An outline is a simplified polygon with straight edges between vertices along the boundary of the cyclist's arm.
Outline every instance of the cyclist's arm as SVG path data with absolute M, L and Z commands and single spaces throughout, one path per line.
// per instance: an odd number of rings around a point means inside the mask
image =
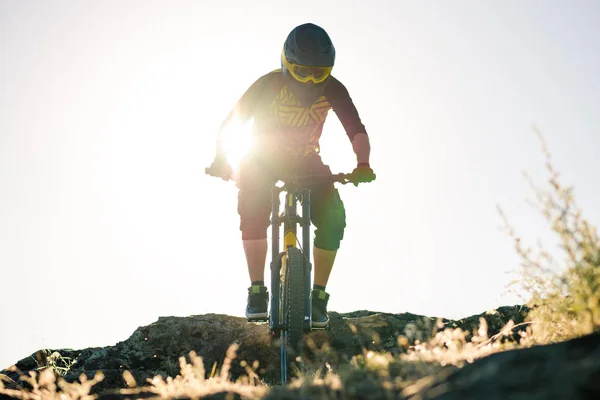
M 217 135 L 216 148 L 217 156 L 224 156 L 224 151 L 222 145 L 222 134 L 227 125 L 236 122 L 246 122 L 253 116 L 255 108 L 259 101 L 259 97 L 263 92 L 272 73 L 269 73 L 256 80 L 246 91 L 237 102 L 221 125 Z
M 368 135 L 365 133 L 359 133 L 354 136 L 352 143 L 353 149 L 357 157 L 357 165 L 370 165 L 370 143 Z
M 352 144 L 353 149 L 356 155 L 358 164 L 364 163 L 368 164 L 370 157 L 370 141 L 364 125 L 361 120 L 357 110 L 345 86 L 339 81 L 333 77 L 331 77 L 332 80 L 328 86 L 326 93 L 326 97 L 343 126 Z

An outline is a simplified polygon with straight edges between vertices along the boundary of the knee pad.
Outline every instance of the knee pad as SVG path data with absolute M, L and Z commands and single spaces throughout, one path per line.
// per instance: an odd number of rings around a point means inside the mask
M 248 240 L 267 239 L 267 229 L 270 224 L 270 221 L 268 217 L 266 219 L 262 217 L 241 217 L 240 222 L 240 229 L 242 233 L 242 240 Z
M 321 249 L 332 251 L 339 249 L 340 243 L 344 236 L 344 232 L 346 225 L 346 219 L 345 208 L 337 190 L 335 190 L 333 195 L 323 206 L 319 220 L 315 222 L 315 235 L 314 246 Z
M 269 187 L 259 186 L 257 187 L 251 187 L 244 190 L 240 189 L 238 195 L 238 205 L 237 210 L 240 217 L 240 229 L 242 233 L 242 240 L 248 240 L 263 239 L 267 238 L 267 229 L 270 224 L 271 204 L 271 196 Z

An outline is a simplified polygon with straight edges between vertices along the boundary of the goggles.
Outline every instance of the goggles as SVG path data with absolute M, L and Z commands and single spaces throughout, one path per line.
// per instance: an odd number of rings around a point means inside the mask
M 326 67 L 308 66 L 291 63 L 287 60 L 284 54 L 282 54 L 282 60 L 285 67 L 289 72 L 293 78 L 300 82 L 305 83 L 311 81 L 316 84 L 324 82 L 330 75 L 333 67 Z

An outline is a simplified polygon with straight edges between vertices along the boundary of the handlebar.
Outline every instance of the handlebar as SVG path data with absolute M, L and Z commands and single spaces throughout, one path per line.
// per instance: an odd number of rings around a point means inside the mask
M 322 174 L 312 175 L 296 177 L 288 177 L 287 179 L 279 178 L 286 184 L 291 184 L 296 186 L 300 186 L 305 185 L 312 183 L 324 183 L 331 182 L 344 184 L 351 183 L 359 183 L 354 177 L 351 173 L 339 173 L 330 175 Z
M 352 173 L 339 173 L 335 174 L 322 174 L 294 177 L 277 177 L 277 181 L 282 181 L 286 185 L 301 186 L 313 183 L 324 183 L 331 182 L 344 184 L 351 183 L 357 185 L 365 182 L 360 182 L 356 180 Z M 205 168 L 205 173 L 211 176 L 220 178 L 226 181 L 231 180 L 232 176 L 223 176 L 212 171 L 210 167 Z
M 212 170 L 210 167 L 206 167 L 205 170 L 205 174 L 206 174 L 213 177 L 220 178 L 226 181 L 231 180 L 232 178 L 232 176 L 224 176 L 213 171 Z

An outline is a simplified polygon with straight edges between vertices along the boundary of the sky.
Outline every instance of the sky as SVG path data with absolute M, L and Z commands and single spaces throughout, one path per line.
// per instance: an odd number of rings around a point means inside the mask
M 348 88 L 371 139 L 371 164 L 378 178 L 374 183 L 339 188 L 347 211 L 347 228 L 327 289 L 331 295 L 329 310 L 341 312 L 367 310 L 459 318 L 524 301 L 505 289 L 520 261 L 496 208 L 501 206 L 526 244 L 557 243 L 542 216 L 526 201 L 534 197 L 522 171 L 527 171 L 541 185 L 545 183 L 544 156 L 531 124 L 542 130 L 564 184 L 574 185 L 577 201 L 592 224 L 600 223 L 600 189 L 597 184 L 600 113 L 600 3 L 592 0 L 468 1 L 323 1 L 316 4 L 282 1 L 18 1 L 0 0 L 0 369 L 42 348 L 81 348 L 113 345 L 162 316 L 186 316 L 216 312 L 243 317 L 249 281 L 241 240 L 235 184 L 206 176 L 203 169 L 211 163 L 218 126 L 251 82 L 280 65 L 281 47 L 291 28 L 310 21 L 326 28 L 338 52 L 333 73 Z M 334 172 L 351 172 L 356 157 L 337 117 L 331 112 L 321 139 L 321 156 Z

